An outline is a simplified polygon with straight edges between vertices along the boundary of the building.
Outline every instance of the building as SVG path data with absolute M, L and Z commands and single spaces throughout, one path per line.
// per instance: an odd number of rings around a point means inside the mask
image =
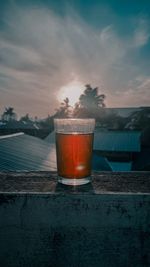
M 46 139 L 44 140 L 22 133 L 18 133 L 2 136 L 0 136 L 0 171 L 24 171 L 41 170 L 50 171 L 48 170 L 56 171 L 56 158 L 55 135 L 53 131 L 52 133 L 48 135 Z M 140 139 L 141 133 L 139 132 L 127 131 L 129 132 L 105 131 L 99 131 L 95 132 L 94 141 L 93 152 L 92 165 L 92 169 L 96 171 L 125 171 L 136 170 L 140 170 L 140 165 L 145 164 L 137 162 L 141 162 L 140 155 L 141 148 Z
M 140 152 L 141 150 L 141 142 L 140 140 L 141 132 L 137 131 L 96 131 L 94 137 L 94 152 L 98 155 L 96 156 L 104 157 L 107 159 L 113 171 L 131 171 L 132 169 L 132 164 L 134 160 Z
M 44 138 L 48 135 L 49 131 L 49 129 L 42 128 L 38 122 L 30 121 L 22 121 L 12 120 L 14 121 L 3 122 L 1 120 L 0 125 L 0 135 L 8 135 L 21 132 L 24 132 L 25 134 L 35 136 L 43 139 Z

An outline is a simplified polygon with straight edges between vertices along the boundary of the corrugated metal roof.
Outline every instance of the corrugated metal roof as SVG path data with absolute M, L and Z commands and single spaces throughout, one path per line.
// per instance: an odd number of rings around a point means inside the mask
M 42 140 L 35 137 L 29 136 L 25 134 L 12 134 L 12 135 L 1 137 L 0 142 L 0 170 L 3 171 L 20 171 L 43 170 L 56 170 L 55 150 L 54 145 L 50 145 L 48 146 L 46 142 Z
M 48 143 L 42 140 L 32 136 L 27 135 L 23 133 L 14 134 L 5 136 L 0 136 L 0 171 L 28 171 L 37 170 L 35 171 L 42 170 L 47 171 L 51 170 L 52 171 L 57 169 L 56 164 L 56 149 L 55 142 Z M 94 170 L 102 170 L 111 171 L 111 167 L 106 159 L 93 153 L 92 168 Z M 54 132 L 50 137 L 54 138 Z
M 115 172 L 120 171 L 131 171 L 132 162 L 110 162 L 109 160 L 109 163 L 112 169 L 112 171 L 117 171 Z
M 54 131 L 50 133 L 44 140 L 49 143 L 55 143 L 55 132 Z
M 96 152 L 93 152 L 92 163 L 92 169 L 96 171 L 112 171 L 112 169 L 108 161 L 105 157 L 100 156 L 96 154 L 94 153 Z
M 48 137 L 48 142 L 45 141 L 32 136 L 27 135 L 23 133 L 14 134 L 0 137 L 0 171 L 20 171 L 43 170 L 56 170 L 56 157 L 55 136 L 53 131 Z M 139 143 L 140 136 L 140 132 L 96 132 L 95 134 L 94 149 L 98 150 L 119 151 L 140 151 L 140 141 Z M 122 171 L 126 171 L 131 170 L 131 163 L 110 162 L 105 158 L 98 156 L 94 153 L 93 154 L 92 169 L 97 170 L 105 170 Z
M 135 131 L 98 131 L 100 132 L 95 132 L 94 137 L 94 150 L 107 151 L 126 152 L 140 152 L 141 146 L 140 142 L 140 138 L 141 132 Z

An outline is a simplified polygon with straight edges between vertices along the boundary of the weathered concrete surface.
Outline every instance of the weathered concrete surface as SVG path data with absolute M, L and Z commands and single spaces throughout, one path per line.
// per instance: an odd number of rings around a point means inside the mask
M 10 173 L 4 172 L 0 172 L 0 192 L 5 193 L 7 192 L 12 194 L 17 192 L 22 194 L 23 192 L 28 193 L 43 193 L 54 194 L 73 193 L 77 194 L 84 193 L 88 194 L 95 193 L 93 194 L 110 193 L 118 193 L 116 192 L 123 193 L 140 193 L 144 194 L 146 193 L 150 194 L 150 172 L 106 172 L 97 172 L 93 173 L 92 178 L 92 183 L 82 186 L 77 187 L 65 186 L 57 184 L 57 173 L 55 172 L 8 172 Z
M 4 173 L 0 175 L 0 267 L 58 267 L 106 267 L 150 267 L 150 174 L 145 172 L 141 173 L 98 173 L 93 175 L 93 179 L 91 184 L 78 187 L 74 187 L 58 185 L 56 181 L 56 173 L 36 173 Z

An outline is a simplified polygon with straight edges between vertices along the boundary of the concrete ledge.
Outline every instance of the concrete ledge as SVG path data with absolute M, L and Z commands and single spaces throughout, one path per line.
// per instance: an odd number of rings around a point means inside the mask
M 56 173 L 41 172 L 33 173 L 0 173 L 0 266 L 5 267 L 66 267 L 131 267 L 150 267 L 150 173 L 146 172 L 134 173 L 94 173 L 92 179 L 92 183 L 84 186 L 74 187 L 58 185 L 56 179 Z
M 4 172 L 0 172 L 0 193 L 7 193 L 16 194 L 16 193 L 20 194 L 25 193 L 52 194 L 72 193 L 81 194 L 85 193 L 88 194 L 119 193 L 128 194 L 126 193 L 136 194 L 140 193 L 145 194 L 150 194 L 150 172 L 96 172 L 92 174 L 92 180 L 90 184 L 80 186 L 76 187 L 72 186 L 65 186 L 57 183 L 57 172 L 8 172 L 10 173 Z

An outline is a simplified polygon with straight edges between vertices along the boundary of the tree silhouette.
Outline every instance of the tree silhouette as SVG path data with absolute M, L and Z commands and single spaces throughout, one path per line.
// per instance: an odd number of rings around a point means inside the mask
M 102 113 L 102 111 L 105 106 L 104 99 L 105 101 L 105 95 L 103 94 L 99 94 L 98 91 L 98 87 L 94 88 L 91 87 L 91 85 L 87 84 L 83 94 L 79 97 L 79 101 L 80 102 L 76 103 L 74 110 L 74 116 L 77 117 L 95 117 L 97 120 L 99 116 L 100 118 L 100 110 Z
M 133 129 L 141 130 L 145 128 L 149 125 L 150 125 L 150 108 L 148 107 L 145 107 L 141 108 L 141 110 L 136 111 L 131 114 L 129 118 L 129 123 L 128 123 L 130 128 Z
M 105 95 L 103 94 L 99 95 L 98 92 L 98 87 L 94 88 L 92 88 L 89 84 L 85 86 L 86 88 L 84 92 L 85 93 L 81 95 L 79 99 L 80 106 L 83 108 L 89 109 L 94 108 L 105 107 L 104 101 L 105 97 Z
M 31 120 L 28 113 L 26 115 L 20 118 L 20 121 L 27 122 L 31 122 Z
M 5 121 L 12 121 L 17 119 L 17 116 L 15 112 L 14 113 L 14 108 L 12 107 L 7 107 L 9 108 L 5 108 L 5 110 L 2 115 L 2 120 Z
M 65 118 L 69 117 L 70 115 L 70 109 L 71 107 L 69 103 L 69 98 L 67 97 L 62 101 L 64 102 L 61 102 L 60 106 L 57 110 L 56 108 L 56 112 L 54 116 L 54 117 Z

